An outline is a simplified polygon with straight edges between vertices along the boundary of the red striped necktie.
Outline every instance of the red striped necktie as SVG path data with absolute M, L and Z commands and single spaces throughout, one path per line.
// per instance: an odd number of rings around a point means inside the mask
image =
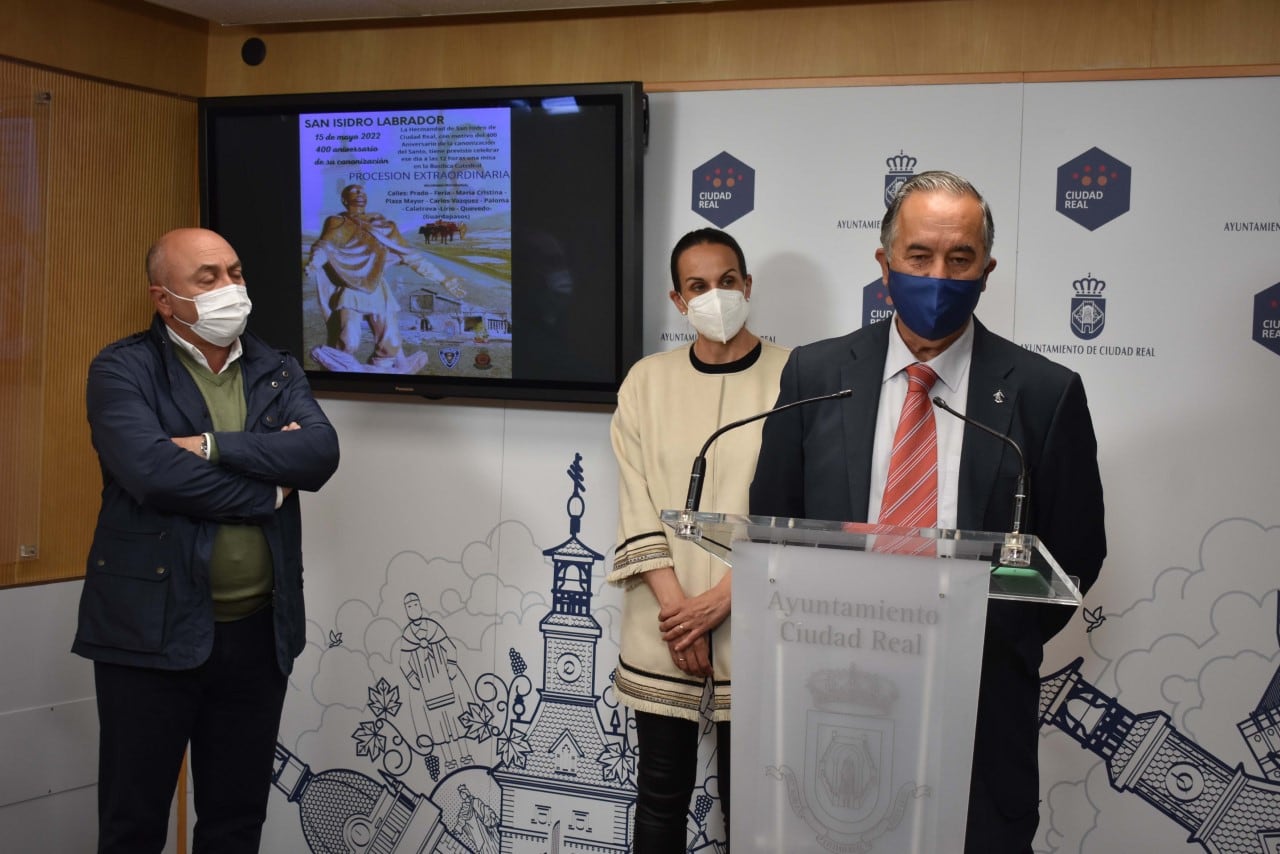
M 894 440 L 878 523 L 905 527 L 932 528 L 937 524 L 938 458 L 935 419 L 929 393 L 938 376 L 928 365 L 917 363 L 907 367 L 908 388 Z

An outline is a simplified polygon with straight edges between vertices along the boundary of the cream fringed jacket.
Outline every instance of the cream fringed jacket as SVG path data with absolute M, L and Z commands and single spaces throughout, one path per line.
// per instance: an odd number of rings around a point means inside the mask
M 769 409 L 777 398 L 780 375 L 789 351 L 763 341 L 749 356 L 728 365 L 709 365 L 695 361 L 691 347 L 652 355 L 635 364 L 622 384 L 610 433 L 619 468 L 619 526 L 613 569 L 606 579 L 625 588 L 620 656 L 615 686 L 622 701 L 637 710 L 697 721 L 704 683 L 675 668 L 658 630 L 658 604 L 640 574 L 672 564 L 686 596 L 702 594 L 721 580 L 728 568 L 694 544 L 677 539 L 659 520 L 661 510 L 684 508 L 692 462 L 709 435 L 722 425 Z M 747 513 L 749 489 L 761 440 L 762 420 L 723 434 L 709 449 L 700 509 L 713 512 Z M 711 715 L 715 721 L 730 719 L 730 621 L 726 619 L 711 635 L 714 674 Z

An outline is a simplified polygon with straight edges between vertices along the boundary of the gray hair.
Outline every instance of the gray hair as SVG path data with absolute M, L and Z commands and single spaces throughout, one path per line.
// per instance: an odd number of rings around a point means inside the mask
M 902 204 L 908 196 L 916 192 L 946 192 L 955 196 L 971 196 L 977 200 L 983 213 L 983 223 L 982 234 L 986 255 L 990 257 L 994 241 L 994 223 L 991 211 L 985 199 L 969 181 L 951 172 L 935 170 L 923 172 L 910 178 L 901 185 L 887 209 L 881 224 L 881 244 L 886 254 L 891 254 L 891 247 L 896 237 L 898 214 Z

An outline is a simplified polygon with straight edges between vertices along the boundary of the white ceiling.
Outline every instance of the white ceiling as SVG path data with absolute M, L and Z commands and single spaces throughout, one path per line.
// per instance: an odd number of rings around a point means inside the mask
M 431 16 L 487 14 L 590 8 L 662 5 L 673 3 L 710 3 L 724 0 L 146 0 L 152 4 L 224 25 L 268 24 L 368 19 L 386 19 Z

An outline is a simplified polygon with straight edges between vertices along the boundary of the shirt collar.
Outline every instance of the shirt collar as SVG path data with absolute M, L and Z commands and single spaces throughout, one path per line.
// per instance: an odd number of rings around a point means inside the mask
M 196 363 L 213 373 L 211 368 L 204 354 L 195 345 L 178 335 L 172 328 L 165 324 L 165 330 L 171 340 L 196 361 Z M 243 350 L 240 338 L 238 336 L 232 343 L 228 357 L 222 369 L 224 371 L 239 358 L 243 355 Z
M 952 392 L 956 392 L 967 375 L 972 355 L 975 323 L 971 317 L 962 335 L 945 350 L 926 364 L 936 372 L 940 381 Z M 898 329 L 896 315 L 890 321 L 892 327 L 887 350 L 882 384 L 902 372 L 910 365 L 918 361 L 904 342 Z

